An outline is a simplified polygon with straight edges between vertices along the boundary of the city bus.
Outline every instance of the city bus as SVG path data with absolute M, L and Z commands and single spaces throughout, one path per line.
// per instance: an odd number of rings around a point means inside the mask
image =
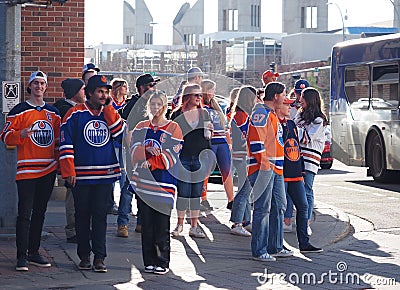
M 336 44 L 332 49 L 330 91 L 330 117 L 332 136 L 332 151 L 335 158 L 347 165 L 367 167 L 367 175 L 372 177 L 376 182 L 388 182 L 400 177 L 400 135 L 399 88 L 400 42 L 400 34 L 391 34 L 393 35 L 380 36 L 347 41 Z

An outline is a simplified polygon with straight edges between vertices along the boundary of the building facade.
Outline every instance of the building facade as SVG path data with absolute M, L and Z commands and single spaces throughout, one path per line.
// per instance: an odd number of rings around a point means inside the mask
M 288 34 L 301 33 L 322 32 L 328 30 L 328 0 L 282 0 L 282 31 Z

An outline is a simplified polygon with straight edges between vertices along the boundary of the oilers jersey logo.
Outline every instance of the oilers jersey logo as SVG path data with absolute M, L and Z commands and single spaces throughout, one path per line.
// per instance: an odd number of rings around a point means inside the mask
M 38 120 L 32 125 L 31 129 L 33 133 L 30 136 L 31 141 L 35 144 L 40 147 L 46 147 L 51 146 L 54 140 L 54 133 L 52 125 L 48 122 L 44 120 Z
M 219 123 L 220 121 L 220 117 L 217 111 L 212 109 L 210 110 L 209 111 L 210 119 L 211 119 L 213 123 Z
M 293 138 L 290 138 L 285 141 L 284 151 L 285 157 L 289 160 L 294 162 L 299 160 L 300 158 L 300 151 L 299 144 L 297 140 Z
M 97 147 L 101 147 L 105 145 L 110 139 L 110 132 L 105 122 L 100 120 L 92 120 L 85 125 L 84 130 L 84 137 L 87 143 L 88 143 L 93 146 Z
M 156 140 L 152 139 L 147 139 L 149 140 L 145 140 L 144 145 L 146 147 L 153 147 L 161 150 L 162 148 L 161 143 Z

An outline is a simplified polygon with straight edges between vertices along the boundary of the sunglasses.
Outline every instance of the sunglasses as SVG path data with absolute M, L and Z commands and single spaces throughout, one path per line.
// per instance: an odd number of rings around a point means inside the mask
M 204 96 L 201 94 L 198 93 L 194 94 L 190 94 L 193 96 L 202 98 Z
M 156 83 L 150 83 L 145 86 L 152 87 L 156 86 Z

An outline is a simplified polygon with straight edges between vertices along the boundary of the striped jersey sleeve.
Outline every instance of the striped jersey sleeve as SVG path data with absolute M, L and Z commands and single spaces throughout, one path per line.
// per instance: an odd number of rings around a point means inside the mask
M 173 205 L 177 188 L 176 167 L 183 144 L 183 138 L 181 130 L 178 124 L 172 121 L 164 126 L 158 128 L 154 126 L 148 121 L 142 121 L 137 125 L 132 134 L 130 150 L 131 152 L 132 163 L 137 166 L 133 174 L 131 184 L 136 192 L 145 200 L 151 200 L 163 203 L 167 203 Z M 153 147 L 159 150 L 160 154 L 156 156 L 152 155 L 145 150 L 149 147 Z M 146 160 L 151 163 L 150 169 L 142 168 L 141 165 Z
M 283 145 L 282 128 L 280 123 L 274 112 L 269 108 L 263 104 L 257 104 L 254 109 L 251 115 L 248 133 L 247 141 L 249 157 L 248 168 L 248 173 L 249 175 L 259 170 L 274 170 L 277 174 L 282 175 L 283 173 L 283 166 L 284 160 Z

